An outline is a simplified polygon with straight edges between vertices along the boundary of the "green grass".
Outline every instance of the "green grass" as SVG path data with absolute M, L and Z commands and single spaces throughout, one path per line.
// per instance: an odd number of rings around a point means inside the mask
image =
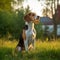
M 13 52 L 17 44 L 17 41 L 3 41 L 3 43 L 0 39 L 0 60 L 60 60 L 60 41 L 52 41 L 48 42 L 44 41 L 46 42 L 37 41 L 36 44 L 36 49 L 31 51 L 25 52 L 21 53 L 23 52 L 19 52 L 18 51 L 17 56 L 13 56 L 12 52 Z

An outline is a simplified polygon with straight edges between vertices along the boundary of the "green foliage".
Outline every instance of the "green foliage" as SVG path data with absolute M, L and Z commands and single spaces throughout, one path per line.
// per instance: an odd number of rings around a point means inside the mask
M 7 22 L 8 23 L 7 21 L 9 16 L 7 12 L 1 11 L 0 12 L 0 37 L 6 34 L 8 32 L 5 32 L 9 29 L 7 28 L 8 26 Z
M 0 0 L 0 10 L 11 11 L 11 7 L 12 9 L 11 5 L 11 1 L 14 1 L 12 0 Z
M 18 11 L 18 14 L 14 13 L 15 12 L 11 13 L 4 11 L 0 11 L 0 37 L 2 37 L 8 35 L 8 33 L 12 35 L 14 38 L 18 38 L 24 24 L 24 20 L 23 19 L 24 15 L 24 11 L 23 10 L 19 10 L 21 11 Z
M 40 23 L 36 25 L 35 26 L 37 33 L 37 38 L 41 38 L 42 40 L 43 34 L 44 32 L 42 28 L 42 24 Z
M 14 26 L 13 36 L 14 34 L 17 39 L 22 31 L 22 27 L 24 26 L 24 18 L 23 20 L 24 16 L 24 10 L 20 10 L 19 12 L 18 10 L 18 13 L 16 17 L 18 18 L 14 20 L 16 20 Z M 14 22 L 14 21 L 13 20 L 13 22 Z
M 21 5 L 24 0 L 17 0 L 17 2 L 14 0 L 0 0 L 0 10 L 11 12 L 12 12 L 14 6 L 11 6 L 11 1 L 13 5 L 14 5 L 14 4 L 18 6 L 19 5 Z
M 0 37 L 8 36 L 8 33 L 11 34 L 12 37 L 15 38 L 19 38 L 19 36 L 22 30 L 22 28 L 24 25 L 24 18 L 23 20 L 24 16 L 24 10 L 22 9 L 19 11 L 18 9 L 18 14 L 17 14 L 14 12 L 10 13 L 5 11 L 0 11 Z M 41 37 L 43 33 L 42 28 L 42 24 L 40 22 L 39 24 L 35 26 L 35 27 L 37 31 L 37 38 L 41 38 Z
M 24 21 L 23 17 L 24 19 L 24 14 L 28 14 L 26 13 L 30 12 L 30 7 L 28 5 L 27 8 L 24 10 L 23 8 L 19 8 L 21 9 L 16 11 L 18 12 L 16 15 L 16 12 L 11 12 L 12 8 L 11 7 L 11 2 L 14 2 L 14 0 L 0 0 L 0 38 L 3 37 L 7 37 L 7 39 L 9 35 L 14 38 L 19 38 L 20 33 L 22 32 L 22 28 L 24 25 Z M 36 26 L 37 34 L 37 38 L 40 38 L 42 33 L 39 31 L 43 31 L 41 29 L 41 24 L 37 25 Z M 17 1 L 21 3 L 23 1 L 24 0 L 19 0 Z M 40 28 L 40 29 L 39 30 L 39 28 Z M 9 38 L 10 38 L 10 37 L 9 36 Z

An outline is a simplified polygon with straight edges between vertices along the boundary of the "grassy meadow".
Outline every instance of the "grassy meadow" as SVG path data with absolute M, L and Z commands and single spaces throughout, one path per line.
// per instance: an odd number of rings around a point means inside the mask
M 12 41 L 6 40 L 8 41 L 2 40 L 0 40 L 0 60 L 60 60 L 60 41 L 59 40 L 55 41 L 45 41 L 43 42 L 39 40 L 35 42 L 37 43 L 35 44 L 36 46 L 35 50 L 33 50 L 26 52 L 19 52 L 18 51 L 17 56 L 13 55 L 13 52 L 18 42 L 16 40 Z

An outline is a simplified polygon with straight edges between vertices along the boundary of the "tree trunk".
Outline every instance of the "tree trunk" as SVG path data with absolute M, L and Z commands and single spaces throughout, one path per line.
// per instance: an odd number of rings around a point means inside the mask
M 54 37 L 56 41 L 57 38 L 57 26 L 55 17 L 57 16 L 53 17 L 54 21 Z
M 53 19 L 54 19 L 54 29 L 55 39 L 57 39 L 57 25 L 58 23 L 56 19 L 57 17 L 57 7 L 59 3 L 59 0 L 55 0 L 57 1 L 54 0 L 54 6 L 55 15 Z M 56 2 L 58 3 L 55 3 Z

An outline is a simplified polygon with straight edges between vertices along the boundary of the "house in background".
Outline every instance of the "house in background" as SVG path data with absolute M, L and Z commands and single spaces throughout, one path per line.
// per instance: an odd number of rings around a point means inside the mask
M 53 32 L 54 29 L 53 20 L 48 17 L 40 17 L 40 21 L 42 24 L 42 28 L 44 31 L 47 27 L 47 29 L 49 32 Z
M 52 19 L 48 17 L 40 17 L 40 21 L 42 24 L 42 29 L 45 30 L 50 31 L 48 32 L 53 33 L 54 29 L 54 24 Z M 60 37 L 60 25 L 58 23 L 57 25 L 57 37 L 59 35 Z

